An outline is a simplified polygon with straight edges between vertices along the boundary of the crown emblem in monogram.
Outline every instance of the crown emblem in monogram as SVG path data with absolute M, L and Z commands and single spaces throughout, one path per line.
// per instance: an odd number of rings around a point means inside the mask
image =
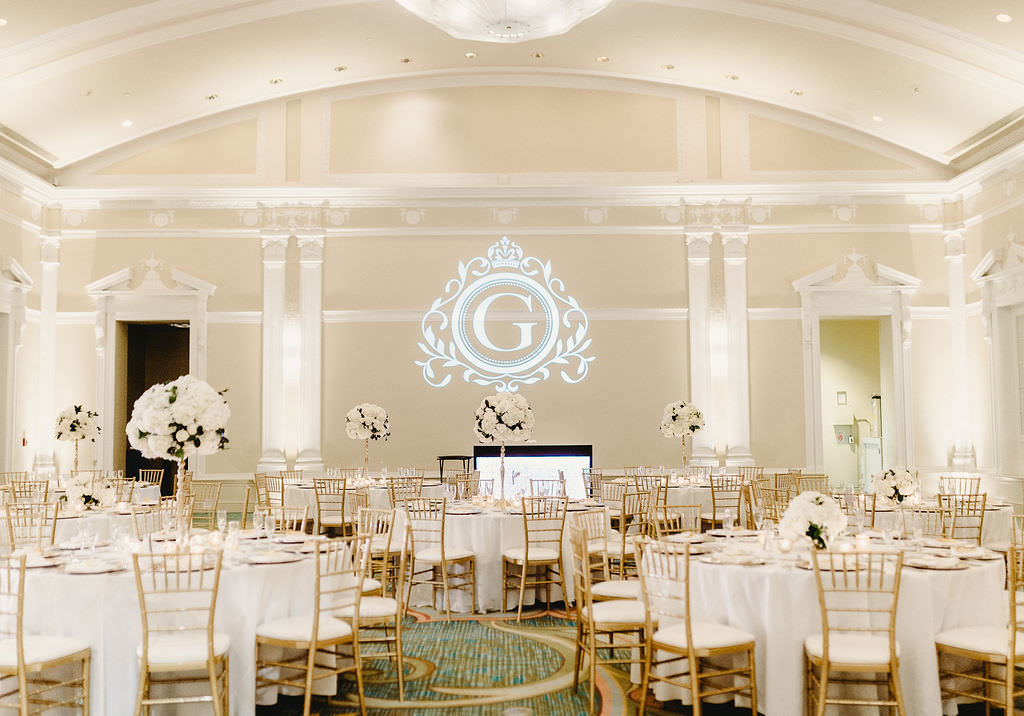
M 518 268 L 522 262 L 523 256 L 523 250 L 506 236 L 501 239 L 488 249 L 487 256 L 492 267 L 505 267 Z

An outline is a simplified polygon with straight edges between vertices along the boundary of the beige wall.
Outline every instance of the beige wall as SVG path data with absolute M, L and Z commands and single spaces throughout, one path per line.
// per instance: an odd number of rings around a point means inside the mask
M 225 397 L 232 410 L 227 432 L 230 442 L 230 449 L 206 458 L 206 471 L 214 473 L 252 472 L 259 457 L 260 427 L 261 423 L 260 402 L 261 389 L 260 378 L 260 325 L 210 325 L 208 329 L 207 381 L 217 390 L 228 389 Z
M 751 449 L 757 464 L 772 467 L 800 467 L 805 464 L 804 415 L 801 328 L 800 321 L 753 321 L 749 323 L 751 442 Z

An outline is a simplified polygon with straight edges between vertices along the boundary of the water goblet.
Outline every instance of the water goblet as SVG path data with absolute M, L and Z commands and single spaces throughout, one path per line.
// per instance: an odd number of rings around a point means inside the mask
M 217 528 L 219 532 L 224 533 L 226 528 L 227 522 L 227 511 L 223 509 L 218 509 L 216 516 Z

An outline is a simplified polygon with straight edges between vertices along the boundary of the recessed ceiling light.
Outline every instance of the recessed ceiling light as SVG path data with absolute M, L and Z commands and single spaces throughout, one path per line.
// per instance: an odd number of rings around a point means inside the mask
M 208 101 L 214 101 L 218 99 L 219 95 L 215 93 L 213 93 L 206 95 L 205 98 Z
M 539 51 L 532 53 L 532 57 L 536 59 L 540 59 L 544 57 L 544 52 L 540 51 Z
M 740 76 L 737 74 L 730 74 L 725 74 L 725 78 L 731 81 L 736 81 L 740 79 Z
M 336 72 L 342 72 L 347 71 L 348 67 L 344 65 L 339 65 L 332 68 Z
M 871 119 L 875 122 L 883 122 L 884 118 L 883 117 L 878 115 L 874 115 Z
M 412 62 L 412 59 L 408 57 L 400 58 L 400 62 L 404 64 L 408 64 Z
M 662 67 L 664 70 L 668 70 L 670 71 L 675 69 L 675 65 L 673 64 L 663 64 Z
M 126 128 L 132 126 L 133 122 L 131 119 L 126 119 L 121 122 L 121 126 Z
M 468 51 L 464 53 L 464 57 L 468 59 L 474 59 L 478 57 L 477 53 L 472 51 Z
M 274 78 L 268 81 L 272 85 L 277 85 L 283 83 L 284 80 L 281 78 Z
M 1007 23 L 1011 22 L 1013 18 L 1009 14 L 1003 13 L 995 15 L 995 19 L 999 22 L 1003 23 Z
M 595 60 L 600 63 L 604 63 L 609 62 L 610 58 L 607 56 L 596 56 Z
M 788 91 L 791 95 L 799 97 L 799 96 L 803 96 L 804 92 L 802 89 L 798 88 L 792 88 Z
M 6 25 L 8 21 L 4 18 L 0 18 L 0 27 L 1 27 Z

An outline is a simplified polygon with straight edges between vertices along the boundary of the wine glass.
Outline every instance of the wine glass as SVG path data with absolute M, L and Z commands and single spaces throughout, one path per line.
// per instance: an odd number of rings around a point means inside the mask
M 219 532 L 224 533 L 226 529 L 227 521 L 227 511 L 223 509 L 219 509 L 217 512 L 216 517 L 217 528 Z
M 253 523 L 257 538 L 263 531 L 265 519 L 265 511 L 261 508 L 256 508 L 253 513 Z

